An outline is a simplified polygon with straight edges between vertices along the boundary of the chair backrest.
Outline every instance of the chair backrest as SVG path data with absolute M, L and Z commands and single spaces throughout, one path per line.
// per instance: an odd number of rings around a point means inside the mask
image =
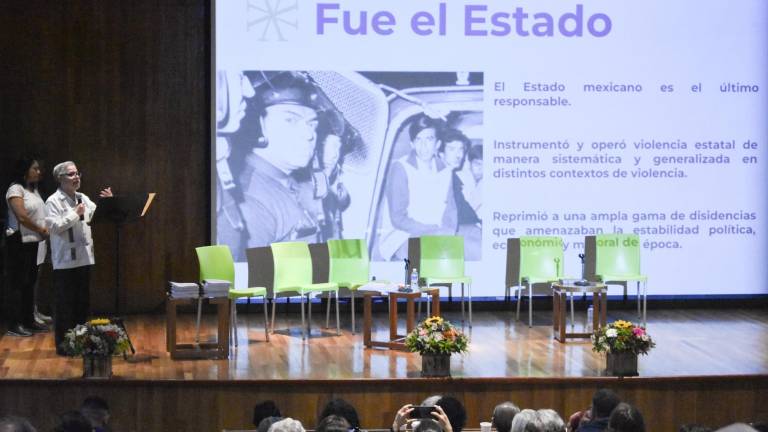
M 285 288 L 291 288 L 300 287 L 312 284 L 312 263 L 309 248 L 307 242 L 278 242 L 270 245 L 274 262 L 274 279 L 273 288 L 278 291 Z
M 595 267 L 595 273 L 598 275 L 611 275 L 615 276 L 630 275 L 640 275 L 640 243 L 639 236 L 635 234 L 602 234 L 596 236 L 596 247 L 595 254 L 596 258 Z
M 460 236 L 422 236 L 420 242 L 420 262 L 421 268 L 418 269 L 420 277 L 438 277 L 442 278 L 459 277 L 464 277 L 464 238 Z
M 200 272 L 199 277 L 201 282 L 208 279 L 229 280 L 233 289 L 235 281 L 234 263 L 233 258 L 229 247 L 225 245 L 214 245 L 210 246 L 199 247 L 195 248 L 198 259 Z
M 527 278 L 533 280 L 553 280 L 561 278 L 563 274 L 563 240 L 559 237 L 520 236 L 520 278 Z
M 342 240 L 328 240 L 327 242 L 329 257 L 329 269 L 328 282 L 345 283 L 364 283 L 369 281 L 369 257 L 367 249 L 367 242 L 363 239 L 344 239 Z

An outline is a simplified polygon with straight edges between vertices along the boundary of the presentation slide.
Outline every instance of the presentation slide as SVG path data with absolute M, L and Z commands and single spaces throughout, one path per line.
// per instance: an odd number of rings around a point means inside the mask
M 467 274 L 473 278 L 472 296 L 499 297 L 504 295 L 507 238 L 525 236 L 560 236 L 564 242 L 564 274 L 581 277 L 585 236 L 615 233 L 637 233 L 650 296 L 768 294 L 768 246 L 766 216 L 768 204 L 768 99 L 765 92 L 768 62 L 768 2 L 697 0 L 629 2 L 581 1 L 422 1 L 216 0 L 214 6 L 212 51 L 216 132 L 211 144 L 213 171 L 213 242 L 230 246 L 237 263 L 237 285 L 247 285 L 246 249 L 283 241 L 321 242 L 339 238 L 365 238 L 369 247 L 372 274 L 379 279 L 401 281 L 408 238 L 432 233 L 464 236 Z

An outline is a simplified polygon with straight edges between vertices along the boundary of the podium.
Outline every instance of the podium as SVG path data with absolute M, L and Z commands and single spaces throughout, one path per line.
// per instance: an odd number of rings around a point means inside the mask
M 92 224 L 99 223 L 114 223 L 115 234 L 115 312 L 119 317 L 122 313 L 120 300 L 121 296 L 121 255 L 120 253 L 121 231 L 124 224 L 134 222 L 145 216 L 151 205 L 155 197 L 155 193 L 147 193 L 143 194 L 132 194 L 99 198 L 96 211 L 92 219 Z

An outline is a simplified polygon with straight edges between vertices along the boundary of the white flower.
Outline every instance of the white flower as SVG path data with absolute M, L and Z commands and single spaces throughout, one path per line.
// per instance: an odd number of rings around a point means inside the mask
M 85 334 L 87 330 L 88 329 L 84 326 L 77 326 L 75 330 L 75 332 L 77 336 L 81 336 Z
M 611 329 L 613 328 L 606 330 L 606 337 L 610 338 L 614 338 L 617 337 L 618 333 L 616 329 Z

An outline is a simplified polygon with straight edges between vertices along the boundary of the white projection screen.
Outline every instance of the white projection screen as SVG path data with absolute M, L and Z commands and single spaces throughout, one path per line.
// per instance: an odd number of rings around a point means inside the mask
M 765 91 L 768 74 L 768 3 L 763 0 L 722 1 L 700 0 L 625 2 L 583 1 L 422 1 L 216 0 L 213 7 L 212 61 L 214 124 L 212 138 L 212 242 L 229 245 L 237 262 L 237 285 L 248 283 L 244 249 L 287 240 L 323 241 L 333 238 L 366 238 L 373 276 L 399 282 L 407 237 L 429 232 L 457 232 L 465 237 L 468 274 L 473 277 L 473 296 L 503 297 L 507 238 L 528 235 L 555 235 L 564 238 L 565 274 L 579 276 L 585 236 L 600 233 L 638 233 L 641 241 L 642 266 L 651 296 L 751 295 L 768 293 L 768 244 L 766 240 L 768 104 Z

